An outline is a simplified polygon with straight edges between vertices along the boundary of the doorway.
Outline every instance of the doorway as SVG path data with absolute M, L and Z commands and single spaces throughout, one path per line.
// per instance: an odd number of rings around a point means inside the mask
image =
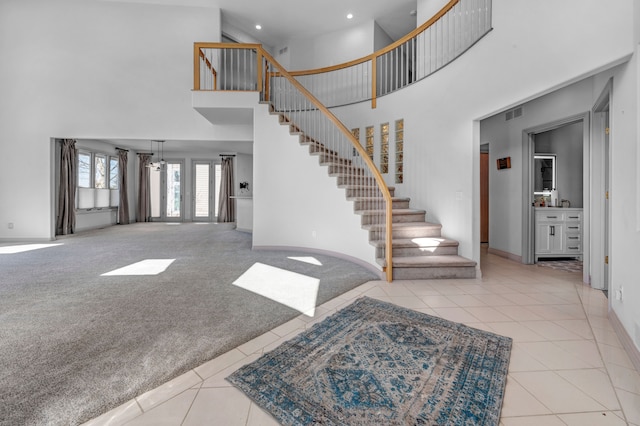
M 528 264 L 534 264 L 536 255 L 535 203 L 540 196 L 536 193 L 535 156 L 541 153 L 548 155 L 554 154 L 557 163 L 560 153 L 568 162 L 558 163 L 552 181 L 559 179 L 558 186 L 553 193 L 553 204 L 560 203 L 566 199 L 571 207 L 583 208 L 581 223 L 577 225 L 572 223 L 572 227 L 578 226 L 582 230 L 582 235 L 575 237 L 582 245 L 572 244 L 571 249 L 577 248 L 566 257 L 575 257 L 578 253 L 582 253 L 583 267 L 583 280 L 588 280 L 589 261 L 590 261 L 588 224 L 589 220 L 589 205 L 590 193 L 589 178 L 590 128 L 589 111 L 581 114 L 523 130 L 523 209 L 522 262 Z M 580 150 L 579 164 L 576 164 L 576 156 L 565 150 L 570 147 L 563 143 L 567 135 L 572 130 L 581 132 L 574 142 L 573 150 Z M 579 169 L 579 173 L 570 171 Z M 555 223 L 552 229 L 558 229 Z
M 480 148 L 480 243 L 489 243 L 489 144 L 483 144 Z
M 221 166 L 220 162 L 215 162 L 212 160 L 193 160 L 192 165 L 192 171 L 193 175 L 192 180 L 192 192 L 193 196 L 192 203 L 192 217 L 193 221 L 197 221 L 208 222 L 217 221 L 217 214 L 219 207 L 219 201 Z
M 610 139 L 613 134 L 613 127 L 610 121 L 610 110 L 613 88 L 613 79 L 610 79 L 603 90 L 593 107 L 592 146 L 592 156 L 590 160 L 590 166 L 592 171 L 591 184 L 593 195 L 591 201 L 592 220 L 590 227 L 592 238 L 591 248 L 593 255 L 593 260 L 590 271 L 591 285 L 594 288 L 608 291 L 610 284 L 610 268 L 614 260 L 610 255 L 610 208 L 609 204 L 610 176 Z
M 183 221 L 184 213 L 183 196 L 184 190 L 184 162 L 181 160 L 169 160 L 165 164 L 150 169 L 151 218 L 155 221 L 175 222 L 179 222 Z

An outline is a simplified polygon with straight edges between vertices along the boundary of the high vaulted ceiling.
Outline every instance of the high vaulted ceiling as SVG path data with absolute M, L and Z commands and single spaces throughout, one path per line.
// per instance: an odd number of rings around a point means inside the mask
M 301 37 L 310 37 L 341 30 L 369 21 L 375 20 L 392 39 L 396 40 L 405 35 L 416 27 L 416 18 L 410 13 L 417 8 L 417 0 L 268 0 L 211 0 L 211 3 L 222 10 L 223 20 L 251 35 L 265 44 L 274 47 L 282 47 L 290 38 Z M 255 30 L 255 24 L 261 24 L 262 30 Z M 354 14 L 352 20 L 346 18 L 348 13 Z
M 222 20 L 268 46 L 278 48 L 285 46 L 288 40 L 298 37 L 306 38 L 343 30 L 370 21 L 375 21 L 392 39 L 397 40 L 416 28 L 416 17 L 411 12 L 417 9 L 417 0 L 242 0 L 98 0 L 106 1 L 178 5 L 219 8 L 222 13 Z M 213 148 L 219 151 L 252 152 L 252 143 L 248 141 L 183 141 L 167 140 L 164 146 L 164 152 L 202 152 Z M 119 139 L 104 141 L 123 148 L 146 151 L 150 149 L 148 140 Z M 347 19 L 347 13 L 353 14 L 353 19 Z M 255 29 L 256 23 L 262 26 L 261 30 Z

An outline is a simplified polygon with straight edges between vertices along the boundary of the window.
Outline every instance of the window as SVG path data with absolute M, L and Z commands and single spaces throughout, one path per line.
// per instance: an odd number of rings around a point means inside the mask
M 109 178 L 109 189 L 114 190 L 119 189 L 119 162 L 118 158 L 114 157 L 110 157 Z
M 89 210 L 94 209 L 117 207 L 119 202 L 118 192 L 119 186 L 119 180 L 118 176 L 119 172 L 117 156 L 112 156 L 102 153 L 83 150 L 78 152 L 78 162 L 77 181 L 78 191 L 76 199 L 76 208 Z
M 400 119 L 395 121 L 395 138 L 396 150 L 395 173 L 395 183 L 403 183 L 403 156 L 404 134 L 404 119 Z
M 366 151 L 368 156 L 373 160 L 374 156 L 374 127 L 372 126 L 367 126 L 366 129 Z
M 389 123 L 384 123 L 380 125 L 381 139 L 380 164 L 380 171 L 384 174 L 388 173 L 389 169 Z
M 94 187 L 100 189 L 106 189 L 106 179 L 107 173 L 106 160 L 106 156 L 98 154 L 94 154 L 95 164 L 95 183 Z
M 83 188 L 87 188 L 91 187 L 91 154 L 87 153 L 81 152 L 78 155 L 78 186 Z

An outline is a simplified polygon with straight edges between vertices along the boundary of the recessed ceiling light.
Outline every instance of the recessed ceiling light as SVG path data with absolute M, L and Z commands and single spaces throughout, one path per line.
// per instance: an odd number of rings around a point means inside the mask
M 254 27 L 258 30 L 261 30 L 262 28 L 263 27 L 259 24 L 258 24 Z
M 353 14 L 351 13 L 349 13 L 346 15 L 347 19 L 351 19 L 353 18 Z

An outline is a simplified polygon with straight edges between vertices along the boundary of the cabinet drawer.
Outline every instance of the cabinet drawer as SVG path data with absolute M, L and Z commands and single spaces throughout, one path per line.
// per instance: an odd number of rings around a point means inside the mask
M 581 243 L 574 243 L 568 242 L 566 247 L 565 250 L 566 253 L 571 253 L 573 254 L 582 253 L 582 247 Z
M 568 234 L 581 234 L 581 224 L 577 223 L 572 223 L 568 222 L 565 226 L 566 232 Z
M 537 212 L 536 213 L 536 220 L 539 222 L 561 222 L 565 220 L 565 214 L 562 212 L 543 212 L 539 211 Z
M 582 222 L 582 212 L 572 212 L 570 213 L 565 213 L 565 219 L 567 223 L 571 223 L 574 222 L 578 223 Z
M 566 234 L 566 245 L 567 247 L 573 245 L 573 246 L 582 244 L 581 243 L 581 235 L 577 234 Z

